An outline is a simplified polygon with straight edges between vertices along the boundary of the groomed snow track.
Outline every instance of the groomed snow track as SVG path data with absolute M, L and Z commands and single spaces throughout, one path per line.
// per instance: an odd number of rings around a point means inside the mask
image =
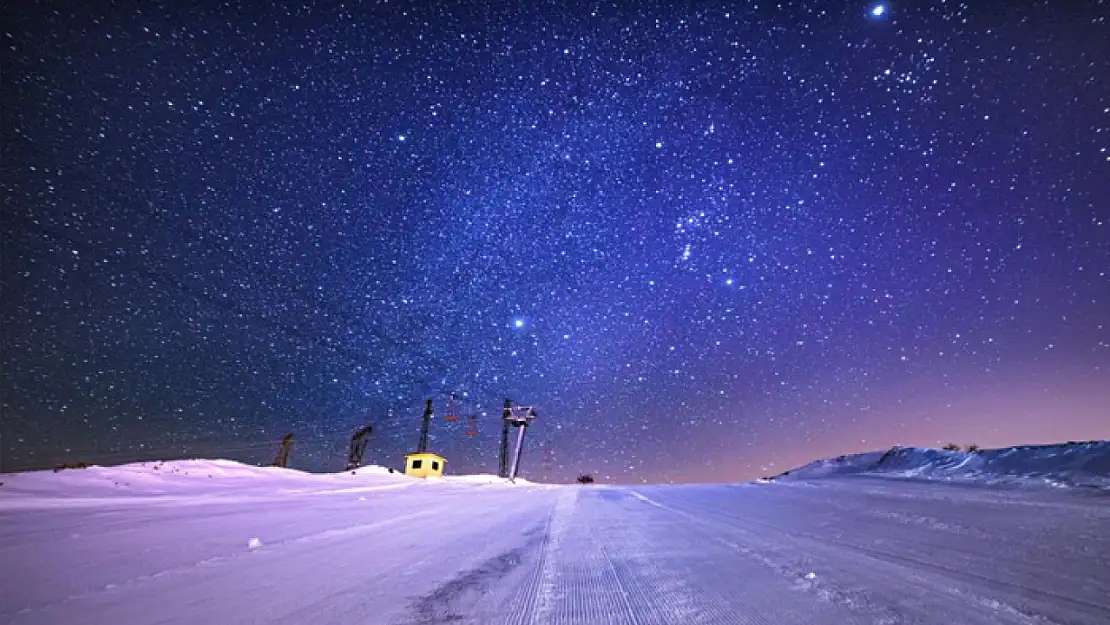
M 432 485 L 364 492 L 285 495 L 247 502 L 213 499 L 196 506 L 173 500 L 69 507 L 57 502 L 0 507 L 0 623 L 25 624 L 354 624 L 755 625 L 945 624 L 1100 625 L 1110 622 L 1110 499 L 1103 490 L 997 488 L 855 477 L 783 484 L 638 487 L 496 487 Z

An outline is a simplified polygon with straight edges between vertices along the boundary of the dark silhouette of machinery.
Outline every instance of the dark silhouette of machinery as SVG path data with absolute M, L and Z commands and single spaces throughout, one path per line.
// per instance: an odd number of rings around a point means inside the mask
M 506 398 L 502 416 L 503 424 L 500 444 L 499 465 L 498 476 L 513 481 L 518 473 L 526 430 L 531 421 L 536 418 L 537 414 L 534 408 L 529 406 L 513 406 L 512 401 Z M 511 464 L 509 464 L 508 449 L 508 441 L 510 428 L 518 428 L 516 447 Z
M 282 440 L 277 454 L 272 464 L 273 467 L 287 468 L 292 451 L 294 442 L 294 437 L 292 433 L 288 433 Z
M 366 425 L 355 432 L 350 441 L 346 466 L 346 470 L 353 470 L 359 468 L 362 464 L 364 453 L 369 441 L 370 435 L 372 431 L 372 425 Z

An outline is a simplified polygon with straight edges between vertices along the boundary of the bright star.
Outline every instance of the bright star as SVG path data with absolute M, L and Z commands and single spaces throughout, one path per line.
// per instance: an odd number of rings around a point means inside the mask
M 526 322 L 522 319 L 516 319 L 512 322 L 515 328 L 520 328 L 524 327 L 525 323 Z
M 873 7 L 870 12 L 871 16 L 877 18 L 884 16 L 886 12 L 886 6 L 884 5 L 880 4 Z

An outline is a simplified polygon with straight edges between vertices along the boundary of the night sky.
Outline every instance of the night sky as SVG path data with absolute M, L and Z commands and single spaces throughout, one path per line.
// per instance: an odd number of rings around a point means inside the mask
M 313 470 L 339 469 L 349 434 L 365 422 L 376 425 L 367 461 L 396 467 L 416 444 L 424 398 L 436 401 L 432 448 L 448 457 L 451 472 L 495 472 L 500 406 L 505 396 L 538 409 L 522 472 L 535 479 L 569 480 L 586 471 L 607 482 L 746 480 L 822 457 L 904 444 L 978 443 L 984 447 L 1110 437 L 1110 5 L 1106 2 L 616 2 L 533 2 L 215 3 L 93 2 L 5 3 L 2 24 L 2 462 L 5 469 L 199 455 L 267 462 L 286 431 L 298 437 L 291 466 Z M 443 420 L 450 392 L 464 398 L 459 411 L 478 415 L 479 436 L 466 437 L 467 420 Z

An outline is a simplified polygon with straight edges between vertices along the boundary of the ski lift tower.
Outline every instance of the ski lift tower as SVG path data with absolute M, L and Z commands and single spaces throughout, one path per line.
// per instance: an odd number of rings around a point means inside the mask
M 350 441 L 346 466 L 346 470 L 350 471 L 357 469 L 362 466 L 362 460 L 369 441 L 369 437 L 372 431 L 372 425 L 366 425 L 355 432 Z
M 514 481 L 519 468 L 525 434 L 528 426 L 537 415 L 535 409 L 529 406 L 513 406 L 512 401 L 506 398 L 503 413 L 503 422 L 499 461 L 499 476 Z M 510 467 L 508 461 L 508 442 L 509 432 L 512 427 L 518 428 L 516 447 Z
M 282 440 L 277 454 L 274 461 L 270 465 L 274 467 L 287 468 L 291 453 L 292 453 L 294 442 L 294 435 L 288 432 Z

